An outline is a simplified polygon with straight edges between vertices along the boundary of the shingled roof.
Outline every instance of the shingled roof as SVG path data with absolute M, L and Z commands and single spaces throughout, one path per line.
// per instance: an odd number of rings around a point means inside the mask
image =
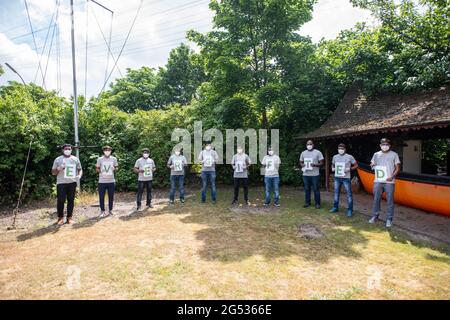
M 450 86 L 446 85 L 439 88 L 421 92 L 381 94 L 368 98 L 363 94 L 361 82 L 355 82 L 349 89 L 342 100 L 328 120 L 319 128 L 312 132 L 298 136 L 298 140 L 310 138 L 318 139 L 333 138 L 402 130 L 408 130 L 422 128 L 445 127 L 450 125 Z

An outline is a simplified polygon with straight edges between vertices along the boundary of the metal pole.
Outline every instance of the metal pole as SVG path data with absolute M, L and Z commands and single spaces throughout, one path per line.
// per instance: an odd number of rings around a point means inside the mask
M 75 145 L 76 155 L 79 159 L 79 148 L 78 125 L 78 101 L 77 94 L 76 71 L 75 48 L 74 24 L 74 19 L 73 0 L 70 0 L 71 12 L 71 33 L 72 51 L 72 55 L 73 77 L 73 92 L 74 106 L 73 104 L 74 112 L 74 125 L 75 141 Z M 78 187 L 80 186 L 80 180 L 77 181 Z

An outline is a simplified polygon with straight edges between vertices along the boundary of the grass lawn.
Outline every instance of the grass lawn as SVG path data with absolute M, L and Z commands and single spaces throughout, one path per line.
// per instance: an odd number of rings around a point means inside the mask
M 259 211 L 239 208 L 242 212 L 230 211 L 231 189 L 219 189 L 219 200 L 216 205 L 199 203 L 199 193 L 194 194 L 185 204 L 167 205 L 165 201 L 151 209 L 138 213 L 120 212 L 114 217 L 101 220 L 87 219 L 72 226 L 40 226 L 34 230 L 2 231 L 0 235 L 0 299 L 115 299 L 120 298 L 131 299 L 450 299 L 450 260 L 448 247 L 432 247 L 424 243 L 413 242 L 397 230 L 387 231 L 382 224 L 368 225 L 366 216 L 358 214 L 353 218 L 327 213 L 330 207 L 327 203 L 321 210 L 302 208 L 302 195 L 298 190 L 282 189 L 282 207 Z M 323 234 L 322 238 L 308 240 L 298 235 L 298 225 L 307 223 L 314 224 Z M 250 191 L 250 197 L 259 208 L 262 203 L 262 189 Z M 95 197 L 86 197 L 85 202 L 96 203 Z M 131 194 L 128 203 L 134 203 Z

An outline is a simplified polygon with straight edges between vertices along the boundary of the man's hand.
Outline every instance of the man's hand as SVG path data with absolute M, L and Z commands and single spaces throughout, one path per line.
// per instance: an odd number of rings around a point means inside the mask
M 390 182 L 393 181 L 393 177 L 389 177 L 385 180 Z

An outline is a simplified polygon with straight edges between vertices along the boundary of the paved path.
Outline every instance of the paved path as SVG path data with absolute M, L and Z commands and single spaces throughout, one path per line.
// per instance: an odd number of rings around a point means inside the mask
M 450 245 L 450 218 L 445 216 L 439 215 L 408 207 L 396 204 L 394 214 L 394 226 L 401 229 L 417 238 L 422 238 L 426 240 L 439 241 Z M 358 194 L 354 194 L 354 210 L 366 215 L 371 216 L 372 195 L 362 192 Z M 333 193 L 330 192 L 322 191 L 321 195 L 324 200 L 330 203 L 333 201 Z M 386 215 L 385 211 L 386 203 L 383 199 L 382 204 L 382 212 L 380 217 L 384 222 Z M 345 205 L 346 198 L 345 193 L 341 193 L 341 204 Z

